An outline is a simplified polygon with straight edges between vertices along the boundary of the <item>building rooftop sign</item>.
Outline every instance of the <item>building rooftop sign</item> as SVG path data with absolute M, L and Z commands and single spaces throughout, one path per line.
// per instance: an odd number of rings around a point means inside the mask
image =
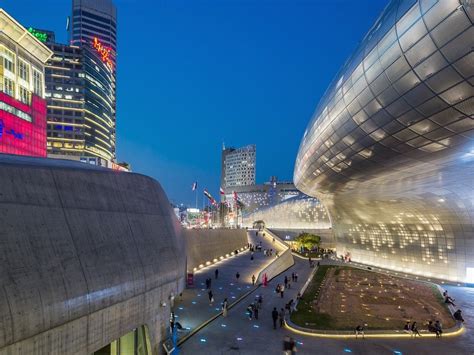
M 112 70 L 113 70 L 113 64 L 110 53 L 111 49 L 105 46 L 101 43 L 97 37 L 94 37 L 93 44 L 93 46 L 100 55 L 103 62 Z
M 43 43 L 48 41 L 48 34 L 37 30 L 31 27 L 29 27 L 28 30 L 30 33 L 40 41 L 43 42 Z

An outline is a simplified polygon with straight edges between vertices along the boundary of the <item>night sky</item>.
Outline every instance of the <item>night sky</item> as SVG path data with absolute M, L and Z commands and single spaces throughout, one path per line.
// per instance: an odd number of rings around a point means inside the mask
M 201 0 L 136 0 L 114 0 L 118 10 L 117 160 L 131 163 L 133 171 L 152 176 L 161 182 L 172 202 L 194 204 L 194 195 L 191 191 L 192 181 L 198 181 L 199 189 L 206 188 L 217 197 L 219 189 L 221 151 L 223 142 L 228 146 L 240 146 L 253 143 L 257 144 L 257 182 L 262 183 L 274 175 L 281 180 L 292 180 L 294 164 L 300 140 L 308 122 L 319 100 L 339 69 L 386 6 L 388 0 Z M 57 41 L 66 42 L 66 16 L 70 14 L 71 0 L 0 0 L 0 6 L 25 26 L 54 30 Z

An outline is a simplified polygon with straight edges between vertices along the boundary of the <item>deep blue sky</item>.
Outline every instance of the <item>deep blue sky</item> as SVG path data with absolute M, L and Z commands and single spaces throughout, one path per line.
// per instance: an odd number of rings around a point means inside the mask
M 200 188 L 207 187 L 217 198 L 220 175 L 220 154 L 223 140 L 228 147 L 257 143 L 257 182 L 264 182 L 273 174 L 281 180 L 291 180 L 299 142 L 318 101 L 337 72 L 382 11 L 389 0 L 140 0 L 114 0 L 119 12 L 118 45 L 117 151 L 119 160 L 130 162 L 134 171 L 152 176 L 161 182 L 171 200 L 176 203 L 195 203 L 190 184 L 197 179 Z M 65 23 L 71 7 L 70 0 L 0 0 L 0 5 L 23 25 L 55 30 L 57 40 L 66 41 Z

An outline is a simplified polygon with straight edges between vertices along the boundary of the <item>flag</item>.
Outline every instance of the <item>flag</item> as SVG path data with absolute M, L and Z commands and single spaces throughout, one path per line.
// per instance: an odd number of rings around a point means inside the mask
M 223 188 L 221 186 L 220 189 L 220 193 L 221 195 L 225 195 L 225 192 Z
M 204 194 L 207 198 L 208 198 L 211 203 L 211 204 L 216 205 L 216 201 L 215 200 L 211 195 L 205 188 L 203 192 Z
M 192 185 L 192 191 L 195 191 L 196 190 L 198 185 L 197 186 L 197 182 L 194 182 Z
M 238 201 L 238 196 L 236 191 L 233 191 L 233 196 L 235 201 Z

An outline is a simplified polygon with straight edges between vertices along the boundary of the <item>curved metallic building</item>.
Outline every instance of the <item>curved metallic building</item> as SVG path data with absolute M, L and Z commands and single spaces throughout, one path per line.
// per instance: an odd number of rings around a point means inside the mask
M 325 208 L 318 199 L 301 194 L 283 201 L 275 205 L 266 207 L 244 216 L 243 221 L 244 226 L 251 228 L 254 222 L 260 220 L 264 221 L 267 228 L 286 229 L 330 229 L 331 225 L 328 214 Z
M 336 237 L 338 253 L 350 253 L 352 260 L 417 274 L 464 282 L 474 282 L 474 88 L 474 7 L 467 2 L 455 0 L 393 1 L 387 7 L 368 33 L 355 53 L 346 63 L 320 102 L 301 142 L 294 173 L 296 187 L 307 194 L 318 197 L 328 208 Z

